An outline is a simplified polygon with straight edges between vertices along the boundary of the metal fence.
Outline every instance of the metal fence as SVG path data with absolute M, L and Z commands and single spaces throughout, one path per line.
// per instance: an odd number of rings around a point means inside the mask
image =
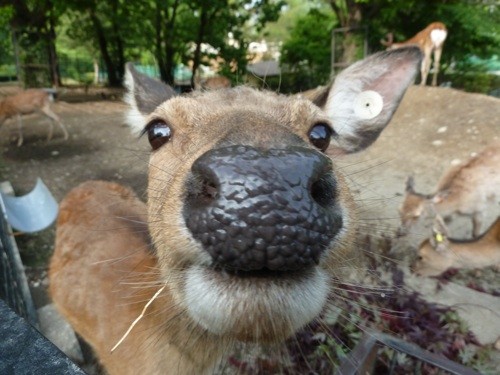
M 0 298 L 4 300 L 11 309 L 24 318 L 32 325 L 38 327 L 38 321 L 36 312 L 29 288 L 23 265 L 19 253 L 10 225 L 7 223 L 5 207 L 2 199 L 0 195 Z

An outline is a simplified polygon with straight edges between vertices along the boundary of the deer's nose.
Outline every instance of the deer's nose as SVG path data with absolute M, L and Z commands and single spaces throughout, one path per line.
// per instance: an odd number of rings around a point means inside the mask
M 342 215 L 336 198 L 337 189 L 329 158 L 314 150 L 298 147 L 265 150 L 246 146 L 232 146 L 208 151 L 195 161 L 191 169 L 192 174 L 187 184 L 187 194 L 184 206 L 184 217 L 188 229 L 210 255 L 215 264 L 227 269 L 247 271 L 260 270 L 296 270 L 318 263 L 323 252 L 329 245 L 342 226 Z

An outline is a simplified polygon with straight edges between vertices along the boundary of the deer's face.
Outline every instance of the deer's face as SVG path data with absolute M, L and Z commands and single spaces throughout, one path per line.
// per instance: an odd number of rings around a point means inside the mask
M 413 268 L 415 273 L 420 276 L 438 276 L 449 268 L 453 266 L 454 263 L 452 254 L 445 244 L 436 245 L 431 243 L 431 241 L 427 240 L 420 247 L 418 251 L 418 257 Z
M 414 225 L 419 219 L 423 213 L 426 202 L 425 198 L 419 195 L 407 191 L 399 211 L 403 229 L 407 230 Z
M 244 87 L 220 91 L 195 93 L 184 97 L 168 97 L 169 90 L 129 69 L 130 102 L 134 113 L 138 115 L 153 148 L 150 161 L 148 193 L 149 227 L 163 276 L 177 302 L 194 322 L 213 334 L 232 337 L 244 341 L 272 341 L 284 339 L 315 318 L 325 306 L 332 282 L 350 265 L 355 221 L 353 202 L 340 172 L 333 161 L 324 154 L 329 144 L 332 155 L 356 151 L 372 143 L 390 119 L 414 73 L 420 57 L 419 49 L 410 48 L 393 53 L 386 53 L 356 65 L 337 79 L 336 84 L 321 93 L 315 103 L 299 97 L 293 98 L 258 91 Z M 371 113 L 366 114 L 366 105 L 373 107 Z
M 149 205 L 150 226 L 165 276 L 178 281 L 178 302 L 186 304 L 186 309 L 204 327 L 217 333 L 239 330 L 237 338 L 282 334 L 286 336 L 318 315 L 326 301 L 328 286 L 328 272 L 345 265 L 348 248 L 341 245 L 350 234 L 348 222 L 352 221 L 352 202 L 341 176 L 330 159 L 323 152 L 330 140 L 332 126 L 326 115 L 309 101 L 262 93 L 244 87 L 231 90 L 170 99 L 151 113 L 147 132 L 152 137 L 161 132 L 170 133 L 171 139 L 152 153 L 150 162 Z M 269 327 L 259 327 L 260 332 L 253 332 L 252 319 L 266 312 L 271 316 L 284 318 L 268 322 Z

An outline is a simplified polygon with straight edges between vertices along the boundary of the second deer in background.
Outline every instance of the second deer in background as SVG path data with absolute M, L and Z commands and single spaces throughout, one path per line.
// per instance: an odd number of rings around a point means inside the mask
M 414 189 L 414 182 L 412 176 L 407 180 L 406 193 L 400 212 L 403 228 L 406 230 L 416 222 L 420 217 L 435 216 L 436 213 L 447 219 L 452 215 L 461 215 L 471 217 L 473 225 L 473 236 L 478 237 L 481 232 L 481 226 L 485 215 L 488 209 L 500 209 L 500 143 L 496 143 L 485 149 L 478 155 L 459 165 L 451 168 L 441 177 L 434 194 L 419 194 Z
M 51 121 L 47 141 L 51 140 L 53 132 L 53 126 L 52 121 L 56 122 L 60 127 L 64 135 L 64 139 L 67 140 L 69 136 L 67 131 L 57 115 L 51 110 L 50 105 L 52 101 L 52 95 L 50 92 L 40 89 L 28 89 L 12 96 L 6 98 L 0 102 L 0 127 L 4 121 L 12 117 L 16 116 L 19 130 L 19 135 L 17 145 L 19 148 L 23 143 L 22 121 L 21 116 L 27 114 L 38 112 L 48 117 Z
M 443 45 L 448 33 L 446 26 L 440 22 L 433 22 L 424 29 L 408 40 L 402 42 L 394 43 L 392 33 L 387 34 L 387 40 L 381 40 L 381 43 L 389 49 L 395 49 L 410 45 L 418 45 L 424 54 L 424 57 L 421 64 L 421 85 L 426 85 L 428 73 L 429 73 L 431 65 L 431 56 L 434 52 L 434 69 L 433 73 L 432 86 L 437 86 L 437 78 Z
M 449 238 L 446 227 L 442 221 L 438 216 L 433 229 L 433 237 L 423 242 L 418 251 L 418 258 L 414 268 L 416 274 L 422 276 L 436 276 L 451 268 L 466 269 L 482 268 L 492 266 L 500 267 L 500 216 L 480 237 L 473 240 L 458 240 Z

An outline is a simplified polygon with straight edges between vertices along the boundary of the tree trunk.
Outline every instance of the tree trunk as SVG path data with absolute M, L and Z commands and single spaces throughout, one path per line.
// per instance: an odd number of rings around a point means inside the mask
M 118 64 L 117 69 L 117 77 L 121 82 L 123 81 L 124 73 L 125 60 L 123 40 L 122 39 L 118 23 L 117 22 L 117 18 L 119 18 L 118 14 L 119 12 L 118 1 L 113 1 L 113 11 L 114 13 L 112 19 L 111 17 L 113 32 L 113 38 L 116 48 Z
M 18 82 L 23 82 L 24 78 L 21 70 L 20 57 L 19 47 L 16 29 L 12 27 L 11 29 L 12 35 L 12 41 L 14 49 L 15 62 L 16 68 L 16 74 Z
M 96 14 L 94 9 L 89 9 L 90 17 L 95 30 L 98 41 L 99 46 L 103 60 L 107 70 L 108 76 L 108 82 L 110 86 L 116 87 L 121 86 L 121 80 L 118 78 L 116 69 L 110 56 L 109 52 L 105 33 L 101 23 Z
M 180 0 L 175 0 L 172 6 L 171 11 L 170 20 L 169 18 L 166 24 L 165 35 L 165 71 L 166 77 L 165 81 L 169 84 L 174 84 L 175 53 L 174 40 L 174 34 L 177 12 Z
M 342 54 L 339 61 L 343 63 L 347 66 L 355 62 L 358 49 L 359 49 L 358 40 L 355 33 L 351 30 L 360 26 L 362 15 L 361 9 L 362 4 L 356 2 L 356 0 L 329 0 L 331 7 L 338 19 L 341 27 L 346 28 L 344 32 L 344 38 L 342 42 Z
M 93 81 L 96 86 L 99 82 L 99 64 L 97 60 L 95 59 L 93 60 L 94 74 L 94 79 Z
M 196 46 L 193 58 L 193 62 L 191 82 L 191 87 L 194 88 L 195 86 L 195 79 L 197 70 L 201 62 L 201 47 L 205 33 L 205 29 L 207 25 L 208 19 L 208 14 L 206 8 L 202 7 L 200 16 L 200 20 L 198 34 L 196 42 Z
M 51 14 L 48 19 L 49 27 L 47 42 L 48 44 L 48 51 L 49 63 L 51 82 L 53 86 L 57 87 L 61 86 L 61 81 L 59 65 L 56 47 L 56 42 L 55 21 L 53 15 Z
M 156 4 L 155 32 L 155 55 L 159 69 L 160 75 L 162 81 L 167 82 L 167 75 L 165 67 L 165 61 L 163 56 L 162 39 L 163 21 L 163 17 L 162 10 L 160 6 L 161 0 L 156 0 L 155 4 Z

